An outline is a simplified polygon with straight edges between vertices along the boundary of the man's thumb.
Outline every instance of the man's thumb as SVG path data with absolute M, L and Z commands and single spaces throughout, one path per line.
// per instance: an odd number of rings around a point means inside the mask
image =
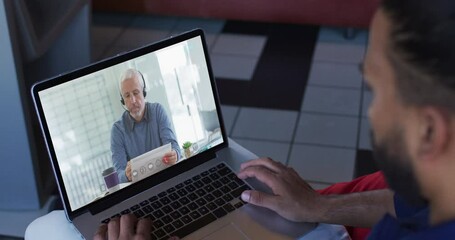
M 268 208 L 272 207 L 271 204 L 271 203 L 273 196 L 270 195 L 265 193 L 254 190 L 245 190 L 241 195 L 242 200 L 248 203 L 259 206 Z

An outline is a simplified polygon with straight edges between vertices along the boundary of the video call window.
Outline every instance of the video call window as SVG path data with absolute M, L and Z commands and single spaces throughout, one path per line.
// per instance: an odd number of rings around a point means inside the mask
M 223 141 L 214 98 L 202 45 L 200 37 L 192 39 L 128 61 L 57 86 L 39 93 L 47 124 L 72 211 L 82 207 L 107 194 L 108 190 L 102 175 L 103 171 L 113 166 L 111 143 L 111 132 L 114 123 L 119 120 L 127 109 L 121 102 L 120 80 L 126 70 L 133 69 L 140 72 L 144 79 L 146 95 L 145 101 L 151 103 L 159 103 L 168 119 L 175 136 L 180 157 L 177 163 L 219 144 Z M 126 187 L 129 183 L 121 183 L 120 187 Z

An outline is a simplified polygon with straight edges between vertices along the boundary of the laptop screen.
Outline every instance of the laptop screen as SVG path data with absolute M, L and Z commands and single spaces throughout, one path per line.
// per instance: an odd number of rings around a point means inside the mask
M 201 36 L 197 36 L 124 61 L 90 73 L 41 90 L 37 92 L 44 116 L 43 124 L 48 131 L 48 143 L 55 154 L 54 167 L 61 175 L 65 192 L 71 211 L 79 209 L 114 192 L 124 189 L 165 169 L 179 164 L 224 142 L 214 89 L 210 76 Z

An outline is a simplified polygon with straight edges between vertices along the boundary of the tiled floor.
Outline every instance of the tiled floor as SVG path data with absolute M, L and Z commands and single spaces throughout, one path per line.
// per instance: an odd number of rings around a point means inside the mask
M 362 77 L 357 66 L 362 60 L 366 49 L 368 32 L 359 30 L 353 39 L 344 39 L 342 29 L 313 26 L 274 24 L 155 16 L 95 13 L 93 17 L 92 40 L 92 55 L 94 60 L 99 60 L 197 27 L 205 30 L 212 63 L 220 94 L 223 115 L 228 134 L 239 143 L 260 156 L 267 156 L 293 167 L 316 188 L 322 188 L 332 183 L 351 180 L 355 175 L 371 171 L 371 146 L 369 142 L 369 126 L 366 114 L 371 95 L 363 86 Z

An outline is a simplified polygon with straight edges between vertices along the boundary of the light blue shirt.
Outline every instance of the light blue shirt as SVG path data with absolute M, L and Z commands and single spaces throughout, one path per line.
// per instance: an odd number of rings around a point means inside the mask
M 151 150 L 171 142 L 172 149 L 176 151 L 179 160 L 181 155 L 177 141 L 169 120 L 163 107 L 158 103 L 145 103 L 144 117 L 140 122 L 136 122 L 133 117 L 131 117 L 128 111 L 124 112 L 119 120 L 114 123 L 111 132 L 111 150 L 113 163 L 119 177 L 120 182 L 128 182 L 125 172 L 125 169 L 128 161 Z

